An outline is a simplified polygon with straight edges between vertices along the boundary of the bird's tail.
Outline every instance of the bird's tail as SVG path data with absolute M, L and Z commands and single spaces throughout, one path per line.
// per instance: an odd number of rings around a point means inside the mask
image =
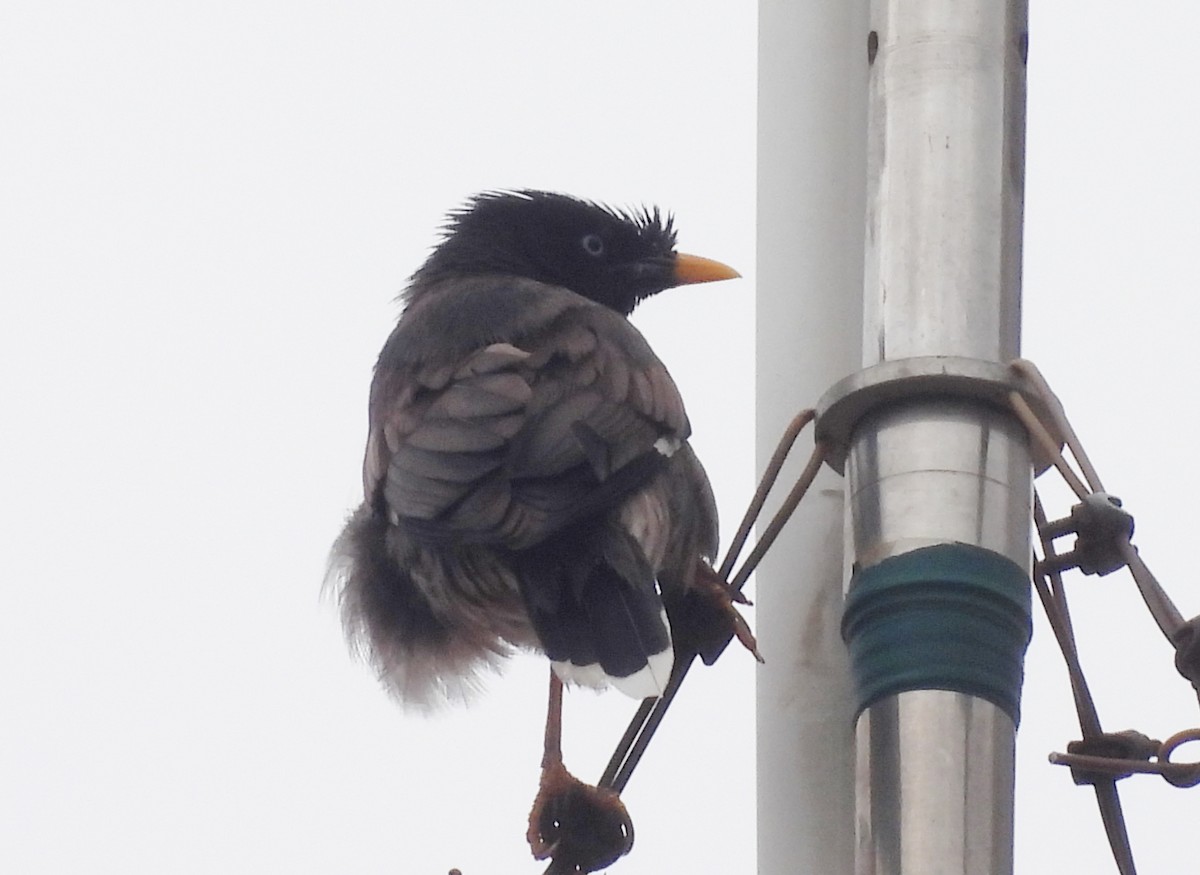
M 669 624 L 655 581 L 655 574 L 636 541 L 623 530 L 611 526 L 597 533 L 576 530 L 560 533 L 554 539 L 525 552 L 521 559 L 521 582 L 526 605 L 543 648 L 561 680 L 596 687 L 611 685 L 636 699 L 659 695 L 665 690 L 674 662 Z
M 404 706 L 426 711 L 446 703 L 466 702 L 482 684 L 481 676 L 512 649 L 494 635 L 480 629 L 448 622 L 444 615 L 435 610 L 421 588 L 394 555 L 395 544 L 389 544 L 390 528 L 382 517 L 364 504 L 349 520 L 332 553 L 325 587 L 334 591 L 340 605 L 345 632 L 352 648 L 373 665 L 383 686 Z

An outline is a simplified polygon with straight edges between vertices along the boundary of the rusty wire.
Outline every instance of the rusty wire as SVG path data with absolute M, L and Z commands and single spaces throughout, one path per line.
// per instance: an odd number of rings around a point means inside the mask
M 1070 745 L 1077 750 L 1049 755 L 1052 763 L 1070 766 L 1076 782 L 1094 786 L 1105 831 L 1121 875 L 1135 875 L 1136 871 L 1117 788 L 1117 781 L 1134 773 L 1158 774 L 1177 788 L 1200 785 L 1200 762 L 1172 763 L 1171 756 L 1181 745 L 1200 740 L 1200 728 L 1184 730 L 1159 743 L 1136 733 L 1104 734 L 1079 658 L 1061 576 L 1060 559 L 1041 501 L 1035 490 L 1034 514 L 1043 556 L 1035 565 L 1034 583 L 1067 666 L 1083 739 Z M 1010 404 L 1040 449 L 1081 501 L 1104 492 L 1102 482 L 1065 414 L 1063 407 L 1036 366 L 1020 359 L 1011 366 L 1038 395 L 1049 415 L 1050 423 L 1044 423 L 1020 393 L 1010 393 Z M 1200 683 L 1188 673 L 1183 653 L 1196 620 L 1186 622 L 1133 546 L 1128 535 L 1118 536 L 1115 546 L 1157 625 L 1177 652 L 1177 667 L 1200 693 Z M 1063 456 L 1060 446 L 1065 445 L 1083 473 L 1078 475 Z
M 1171 760 L 1171 755 L 1182 745 L 1191 742 L 1200 742 L 1200 727 L 1179 732 L 1162 742 L 1154 742 L 1155 748 L 1150 759 L 1134 758 L 1123 758 L 1095 755 L 1053 752 L 1048 757 L 1052 764 L 1069 766 L 1074 770 L 1109 775 L 1114 780 L 1137 773 L 1158 775 L 1174 786 L 1184 789 L 1200 785 L 1200 761 L 1176 762 Z
M 1177 788 L 1200 785 L 1200 762 L 1173 762 L 1170 757 L 1181 745 L 1200 741 L 1200 727 L 1176 733 L 1162 743 L 1145 739 L 1153 748 L 1139 751 L 1143 756 L 1118 756 L 1071 752 L 1050 754 L 1051 763 L 1070 766 L 1078 782 L 1093 785 L 1105 829 L 1120 875 L 1137 875 L 1117 788 L 1117 780 L 1135 773 L 1158 774 Z M 1097 471 L 1090 461 L 1061 404 L 1036 366 L 1027 360 L 1016 360 L 1010 365 L 1042 402 L 1051 422 L 1044 422 L 1020 392 L 1010 393 L 1010 405 L 1044 455 L 1080 500 L 1105 491 Z M 1061 575 L 1053 560 L 1060 559 L 1039 494 L 1034 491 L 1034 514 L 1043 558 L 1035 563 L 1033 582 L 1066 663 L 1084 741 L 1076 744 L 1097 746 L 1126 734 L 1105 734 L 1082 668 Z M 784 433 L 717 573 L 735 591 L 740 591 L 806 493 L 825 459 L 826 448 L 818 442 L 804 471 L 740 569 L 730 574 L 800 431 L 815 418 L 813 410 L 798 413 Z M 598 785 L 622 792 L 695 659 L 694 654 L 679 661 L 663 696 L 644 700 L 616 748 Z M 1173 646 L 1182 653 L 1185 632 L 1195 632 L 1200 618 L 1186 623 L 1127 537 L 1116 544 L 1152 616 Z M 1076 473 L 1061 450 L 1064 445 L 1083 474 Z M 1200 681 L 1190 678 L 1200 698 Z
M 741 567 L 731 578 L 730 573 L 736 563 L 791 450 L 800 432 L 815 419 L 815 411 L 807 408 L 796 415 L 785 430 L 768 464 L 723 560 L 715 572 L 735 592 L 739 592 L 784 527 L 815 478 L 827 454 L 824 445 L 817 441 L 806 466 Z M 617 745 L 596 787 L 622 793 L 698 655 L 694 653 L 677 659 L 675 667 L 662 696 L 643 700 Z M 557 871 L 553 860 L 543 875 L 553 875 Z
M 815 417 L 814 410 L 803 410 L 793 418 L 780 440 L 723 560 L 717 570 L 718 576 L 729 583 L 730 589 L 739 592 L 789 519 L 818 473 L 825 456 L 824 445 L 816 444 L 806 467 L 738 571 L 730 576 L 732 570 L 799 434 Z M 598 784 L 622 792 L 685 678 L 695 658 L 694 654 L 679 660 L 663 695 L 642 702 L 617 746 Z
M 1082 443 L 1066 415 L 1065 410 L 1060 400 L 1052 390 L 1044 376 L 1033 362 L 1025 359 L 1017 359 L 1009 364 L 1036 392 L 1049 412 L 1055 427 L 1078 464 L 1092 492 L 1101 492 L 1105 491 L 1098 473 L 1083 449 Z M 1054 455 L 1060 455 L 1056 445 L 1052 451 Z
M 1034 573 L 1033 581 L 1053 632 L 1067 664 L 1069 677 L 1084 738 L 1102 733 L 1097 710 L 1081 666 L 1061 573 L 1054 570 L 1048 574 Z M 1040 496 L 1035 489 L 1034 498 L 1034 523 L 1039 533 L 1044 558 L 1038 565 L 1045 568 L 1045 561 L 1056 557 L 1053 539 L 1041 534 L 1046 528 L 1047 520 Z
M 724 558 L 715 573 L 738 593 L 784 527 L 818 473 L 825 457 L 825 448 L 820 442 L 815 445 L 807 465 L 741 567 L 730 577 L 731 572 L 799 434 L 815 417 L 815 411 L 807 409 L 796 415 L 785 430 L 751 500 Z M 678 659 L 662 696 L 644 699 L 616 747 L 605 770 L 596 786 L 622 793 L 695 660 L 696 653 Z M 555 872 L 553 861 L 545 875 Z
M 1072 692 L 1084 740 L 1099 738 L 1103 732 L 1098 713 L 1081 665 L 1060 571 L 1038 573 L 1037 568 L 1056 555 L 1053 539 L 1045 535 L 1047 520 L 1039 495 L 1034 491 L 1034 515 L 1043 553 L 1043 561 L 1035 565 L 1034 584 L 1067 666 Z M 1136 870 L 1115 777 L 1110 780 L 1096 780 L 1093 784 L 1104 828 L 1120 875 L 1136 875 Z

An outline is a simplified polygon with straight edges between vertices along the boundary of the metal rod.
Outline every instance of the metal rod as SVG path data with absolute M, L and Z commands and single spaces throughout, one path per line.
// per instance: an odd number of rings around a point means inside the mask
M 717 572 L 720 579 L 728 581 L 734 565 L 742 550 L 768 496 L 799 434 L 815 417 L 815 410 L 808 408 L 798 413 L 789 424 L 770 459 L 754 495 L 732 540 L 727 553 Z
M 918 356 L 957 356 L 1004 363 L 1019 356 L 1027 8 L 1024 0 L 871 0 L 869 32 L 868 188 L 862 365 Z M 989 701 L 949 690 L 915 690 L 888 696 L 866 708 L 858 719 L 856 872 L 860 875 L 1006 875 L 1012 871 L 1015 726 L 1010 715 Z M 1031 561 L 1030 527 L 1032 476 L 1027 432 L 1013 414 L 972 400 L 916 399 L 876 410 L 857 423 L 846 466 L 852 550 L 859 568 L 932 544 L 959 542 L 993 551 L 1028 569 Z
M 1034 586 L 1043 603 L 1046 615 L 1067 664 L 1074 699 L 1084 739 L 1099 735 L 1102 731 L 1098 713 L 1080 663 L 1067 601 L 1062 586 L 1061 576 L 1057 571 L 1045 575 L 1034 573 Z M 1039 497 L 1035 490 L 1034 499 L 1034 521 L 1040 533 L 1043 529 L 1045 514 Z M 1045 559 L 1053 559 L 1055 555 L 1053 540 L 1044 535 L 1040 541 Z M 1052 586 L 1047 588 L 1046 581 L 1047 577 Z
M 748 579 L 761 562 L 797 508 L 800 502 L 807 493 L 820 470 L 825 458 L 825 448 L 818 442 L 814 447 L 807 464 L 782 504 L 763 531 L 762 535 L 741 567 L 729 582 L 731 589 L 740 592 Z
M 822 445 L 817 443 L 804 470 L 771 520 L 745 562 L 729 582 L 726 577 L 738 558 L 801 430 L 813 420 L 815 414 L 810 408 L 796 415 L 781 438 L 720 567 L 719 578 L 728 585 L 734 594 L 738 594 L 790 518 L 816 476 L 825 455 Z M 697 653 L 677 654 L 677 660 L 667 687 L 660 697 L 643 700 L 615 749 L 598 783 L 599 787 L 613 789 L 618 793 L 623 790 L 682 684 L 697 655 Z M 760 663 L 764 660 L 751 645 L 751 650 Z

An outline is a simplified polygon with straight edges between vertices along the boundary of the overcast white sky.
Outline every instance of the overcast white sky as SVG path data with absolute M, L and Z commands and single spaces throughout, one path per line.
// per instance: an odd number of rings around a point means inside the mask
M 358 496 L 367 386 L 373 360 L 397 313 L 394 297 L 427 252 L 443 212 L 484 187 L 543 187 L 619 203 L 656 203 L 677 213 L 681 248 L 735 264 L 745 280 L 663 294 L 636 318 L 681 385 L 730 532 L 753 484 L 756 23 L 753 3 L 712 1 L 683 14 L 679 3 L 8 3 L 0 11 L 0 389 L 4 419 L 0 475 L 7 582 L 0 620 L 0 869 L 24 873 L 393 873 L 535 873 L 522 835 L 537 776 L 545 678 L 542 660 L 519 658 L 474 707 L 429 720 L 404 715 L 346 653 L 333 607 L 318 598 L 328 547 Z M 1200 492 L 1194 455 L 1200 175 L 1192 35 L 1200 31 L 1200 6 L 1187 0 L 1034 3 L 1030 52 L 1024 349 L 1052 379 L 1107 482 L 1138 518 L 1138 543 L 1187 616 L 1199 612 L 1188 496 Z M 753 661 L 734 650 L 690 682 L 627 793 L 638 845 L 614 873 L 754 871 Z M 1078 735 L 1060 662 L 1040 618 L 1029 658 L 1019 757 L 1017 872 L 1112 872 L 1091 796 L 1044 759 Z M 1073 582 L 1076 626 L 1106 726 L 1164 736 L 1199 722 L 1195 703 L 1125 576 Z M 1122 783 L 1127 816 L 1144 874 L 1187 870 L 1200 795 L 1143 776 Z M 567 765 L 594 779 L 634 705 L 617 694 L 568 696 Z

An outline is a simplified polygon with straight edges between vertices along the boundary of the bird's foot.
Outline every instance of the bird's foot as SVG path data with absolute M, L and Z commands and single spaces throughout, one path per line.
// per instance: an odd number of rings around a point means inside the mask
M 758 649 L 756 638 L 735 604 L 752 605 L 750 601 L 738 590 L 731 587 L 706 563 L 700 562 L 692 585 L 673 608 L 672 615 L 672 629 L 678 650 L 699 654 L 707 665 L 713 664 L 734 636 L 760 663 L 764 661 Z
M 539 790 L 530 813 L 527 839 L 534 857 L 539 860 L 553 858 L 552 872 L 561 873 L 589 873 L 608 866 L 631 849 L 634 836 L 632 822 L 616 791 L 584 784 L 569 773 L 559 759 L 543 767 Z

